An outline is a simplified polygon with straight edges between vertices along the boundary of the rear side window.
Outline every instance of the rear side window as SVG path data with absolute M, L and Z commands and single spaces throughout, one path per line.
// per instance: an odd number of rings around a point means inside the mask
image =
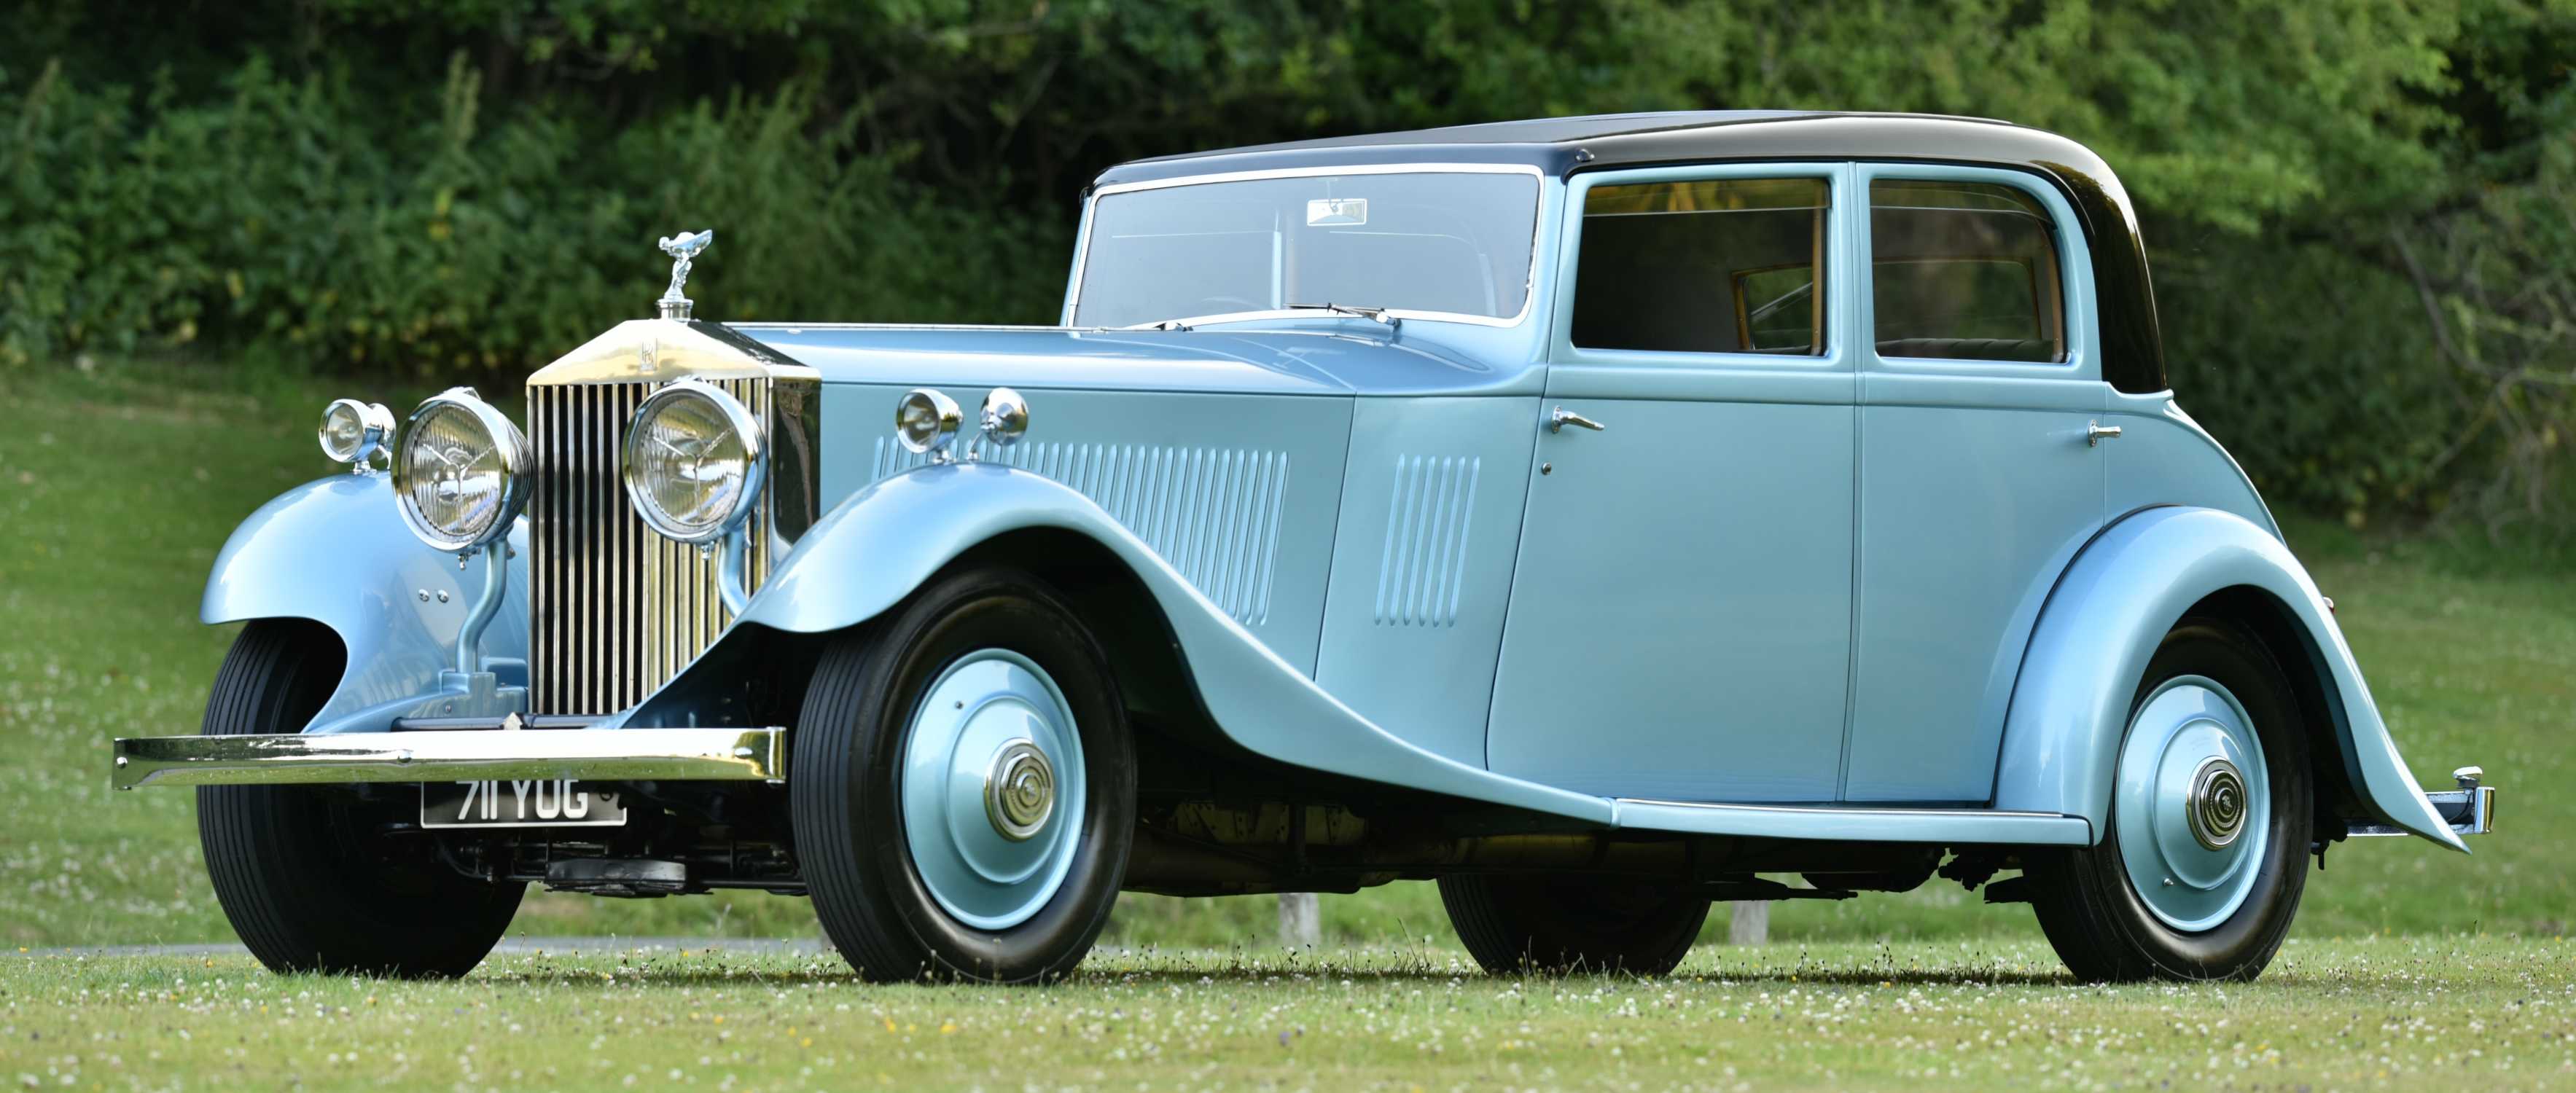
M 1880 356 L 1897 357 L 2049 362 L 2065 360 L 2064 305 L 2056 242 L 2049 214 L 2033 197 L 2014 187 L 1993 183 L 1877 180 L 1870 185 L 1874 334 Z
M 1593 187 L 1585 197 L 1570 339 L 1579 347 L 1602 349 L 1814 355 L 1823 353 L 1823 254 L 1829 210 L 1829 186 L 1822 178 L 1666 182 Z

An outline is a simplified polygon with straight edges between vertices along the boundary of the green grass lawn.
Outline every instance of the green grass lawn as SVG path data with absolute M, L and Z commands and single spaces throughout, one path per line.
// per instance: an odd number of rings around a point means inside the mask
M 0 383 L 0 678 L 0 938 L 13 947 L 229 939 L 202 875 L 187 791 L 107 789 L 104 744 L 112 736 L 195 732 L 205 690 L 231 634 L 194 621 L 205 572 L 233 524 L 281 489 L 328 472 L 311 431 L 328 396 L 363 393 L 404 409 L 427 389 L 360 391 L 343 384 L 269 381 L 249 390 L 218 390 L 216 372 L 109 364 L 92 371 L 19 372 Z M 2487 548 L 2428 539 L 2382 543 L 2327 526 L 2300 526 L 2292 537 L 2331 596 L 2402 749 L 2427 785 L 2445 785 L 2452 766 L 2479 762 L 2502 789 L 2501 830 L 2464 858 L 2415 839 L 2360 840 L 2336 848 L 2309 884 L 2297 939 L 2431 932 L 2560 936 L 2576 906 L 2576 805 L 2561 790 L 2576 772 L 2567 735 L 2576 719 L 2576 564 L 2562 557 L 2545 565 Z M 1944 881 L 1909 894 L 1777 906 L 1772 936 L 1802 942 L 1931 939 L 1996 945 L 2038 938 L 2025 908 L 1988 906 Z M 802 900 L 733 893 L 650 902 L 532 895 L 514 929 L 521 934 L 813 936 L 813 920 Z M 1116 944 L 1219 948 L 1264 945 L 1275 929 L 1269 897 L 1185 901 L 1134 896 L 1122 904 L 1109 939 Z M 1449 945 L 1447 924 L 1428 885 L 1402 884 L 1353 896 L 1324 896 L 1328 940 L 1336 944 Z
M 1095 957 L 1071 982 L 1047 988 L 857 985 L 834 958 L 690 952 L 499 956 L 460 982 L 407 983 L 344 977 L 271 977 L 246 958 L 0 956 L 0 1079 L 33 1088 L 270 1088 L 384 1083 L 405 1088 L 693 1088 L 710 1090 L 996 1088 L 1664 1089 L 2032 1089 L 2499 1090 L 2576 1087 L 2576 946 L 2561 939 L 2414 938 L 2292 941 L 2260 984 L 2085 987 L 2068 980 L 2045 945 L 2017 940 L 1702 949 L 1672 977 L 1487 978 L 1445 947 L 1347 949 L 1320 961 L 1214 952 Z

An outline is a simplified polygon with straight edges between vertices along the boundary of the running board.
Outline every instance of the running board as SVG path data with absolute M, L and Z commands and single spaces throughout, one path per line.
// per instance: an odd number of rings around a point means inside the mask
M 1615 825 L 1624 828 L 1769 838 L 1956 845 L 1971 844 L 2086 846 L 2092 843 L 2090 823 L 2082 817 L 2055 813 L 1974 809 L 1880 808 L 1833 805 L 1760 805 L 1698 803 L 1623 798 L 1615 800 Z
M 462 781 L 508 779 L 783 781 L 786 751 L 785 729 L 777 728 L 702 728 L 694 729 L 507 729 L 301 735 L 178 736 L 116 739 L 111 780 L 119 791 L 146 785 L 259 784 Z

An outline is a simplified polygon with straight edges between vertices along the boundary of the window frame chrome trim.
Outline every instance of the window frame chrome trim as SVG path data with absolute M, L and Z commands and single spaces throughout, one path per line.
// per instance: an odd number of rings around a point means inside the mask
M 1860 370 L 1884 375 L 1977 376 L 2104 382 L 2098 292 L 2093 273 L 2092 244 L 2069 196 L 2050 183 L 2049 176 L 2035 169 L 1978 164 L 1924 163 L 1858 157 L 1850 161 L 1856 198 L 1849 223 L 1862 283 L 1858 286 L 1856 342 Z M 1870 192 L 1873 184 L 1882 180 L 1901 182 L 1949 182 L 1994 184 L 2015 190 L 2036 201 L 2047 214 L 2049 235 L 2056 252 L 2061 303 L 2062 359 L 2042 362 L 1983 359 L 1885 356 L 1878 353 L 1875 314 L 1876 270 Z
M 1849 380 L 1861 367 L 1852 347 L 1857 304 L 1839 280 L 1850 263 L 1853 235 L 1843 217 L 1855 187 L 1850 163 L 1835 161 L 1769 160 L 1728 160 L 1583 171 L 1568 179 L 1559 232 L 1555 317 L 1547 336 L 1546 353 L 1551 366 L 1608 370 L 1626 368 L 1685 374 L 1737 370 L 1748 376 L 1817 376 Z M 1827 183 L 1826 240 L 1818 252 L 1825 289 L 1821 303 L 1825 341 L 1821 353 L 1789 354 L 1740 351 L 1587 348 L 1572 341 L 1586 214 L 1583 207 L 1591 191 L 1602 187 L 1675 183 L 1788 180 L 1813 178 Z

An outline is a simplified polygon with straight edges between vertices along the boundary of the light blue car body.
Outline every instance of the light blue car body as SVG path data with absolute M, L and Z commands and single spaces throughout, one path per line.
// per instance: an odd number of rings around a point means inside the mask
M 2046 364 L 1883 359 L 1873 350 L 1867 290 L 1827 293 L 1828 353 L 1817 357 L 1586 351 L 1568 339 L 1583 192 L 1596 184 L 1682 178 L 1817 175 L 1834 187 L 1833 252 L 1844 269 L 1867 269 L 1865 186 L 1878 175 L 1997 182 L 2026 189 L 2065 224 L 2075 216 L 2057 190 L 2004 167 L 1785 162 L 1597 171 L 1544 181 L 1529 312 L 1509 325 L 1300 316 L 1168 331 L 740 325 L 733 329 L 820 373 L 822 518 L 775 567 L 719 643 L 649 699 L 596 727 L 688 724 L 701 673 L 757 630 L 826 634 L 879 616 L 969 549 L 1030 528 L 1073 532 L 1105 548 L 1150 593 L 1213 727 L 1245 750 L 1285 764 L 1607 826 L 1766 837 L 1960 844 L 2092 845 L 2105 833 L 2115 760 L 2147 656 L 2184 613 L 2216 594 L 2256 596 L 2299 634 L 2335 720 L 2333 741 L 2365 822 L 2386 823 L 2465 851 L 2400 758 L 2332 614 L 2242 471 L 2166 394 L 2126 394 L 2104 382 L 2086 232 L 2063 229 L 2068 359 Z M 394 718 L 458 711 L 440 676 L 481 577 L 409 537 L 381 476 L 340 475 L 297 488 L 254 514 L 224 548 L 204 601 L 206 622 L 294 616 L 327 624 L 350 649 L 348 676 L 308 733 L 386 731 Z M 971 465 L 933 465 L 893 443 L 889 411 L 907 388 L 942 387 L 967 404 L 1005 384 L 1029 397 L 1029 438 Z M 481 653 L 505 684 L 525 684 L 527 613 L 522 572 Z M 1545 428 L 1558 406 L 1606 423 L 1606 432 Z

